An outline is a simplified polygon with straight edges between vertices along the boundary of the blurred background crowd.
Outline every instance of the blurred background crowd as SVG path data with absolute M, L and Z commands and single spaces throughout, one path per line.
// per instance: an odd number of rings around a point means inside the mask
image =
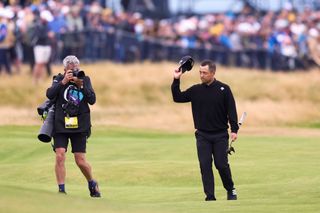
M 241 1 L 243 5 L 239 11 L 216 12 L 201 14 L 194 13 L 191 9 L 183 13 L 170 13 L 168 1 L 136 0 L 119 0 L 120 10 L 114 7 L 114 1 L 72 0 L 47 0 L 37 1 L 9 0 L 0 2 L 0 62 L 1 70 L 9 74 L 19 72 L 21 63 L 30 63 L 30 69 L 39 73 L 39 69 L 46 69 L 50 76 L 50 63 L 61 63 L 61 59 L 70 54 L 77 55 L 83 62 L 94 62 L 100 60 L 108 60 L 120 63 L 140 62 L 145 60 L 156 61 L 176 61 L 184 55 L 191 55 L 197 60 L 210 58 L 223 65 L 249 68 L 268 69 L 275 71 L 282 70 L 304 70 L 320 65 L 320 2 L 308 0 L 309 4 L 296 4 L 292 1 L 287 1 L 277 10 L 262 10 L 255 6 L 258 1 Z M 35 60 L 35 49 L 40 46 L 50 49 L 50 59 L 43 61 Z

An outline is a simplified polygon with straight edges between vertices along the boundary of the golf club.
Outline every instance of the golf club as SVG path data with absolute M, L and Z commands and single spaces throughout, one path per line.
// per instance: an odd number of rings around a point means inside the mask
M 232 142 L 233 144 L 234 140 L 232 140 L 229 145 L 227 152 L 229 155 L 233 155 L 232 154 L 233 151 L 235 154 L 235 150 L 233 146 L 232 147 Z M 240 119 L 239 124 L 239 128 L 240 128 L 244 121 L 247 115 L 246 111 L 245 113 L 244 111 Z

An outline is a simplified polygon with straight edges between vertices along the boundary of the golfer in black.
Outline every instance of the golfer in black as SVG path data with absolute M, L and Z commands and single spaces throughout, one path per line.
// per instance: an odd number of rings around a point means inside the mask
M 180 87 L 180 78 L 182 74 L 182 70 L 178 69 L 174 71 L 174 79 L 171 88 L 174 101 L 180 103 L 191 102 L 194 124 L 196 130 L 195 135 L 197 143 L 197 150 L 200 166 L 204 191 L 206 195 L 205 201 L 209 201 L 216 200 L 214 188 L 214 177 L 212 167 L 212 162 L 214 161 L 215 166 L 219 173 L 223 183 L 224 187 L 227 191 L 227 200 L 237 200 L 237 195 L 232 178 L 231 171 L 228 162 L 228 157 L 227 153 L 229 136 L 228 131 L 228 122 L 230 123 L 231 129 L 231 140 L 235 141 L 237 138 L 237 132 L 239 128 L 237 118 L 237 114 L 235 101 L 233 95 L 229 86 L 215 79 L 216 66 L 212 60 L 205 60 L 201 62 L 199 72 L 202 83 L 194 85 L 189 88 L 185 91 L 181 92 Z
M 63 62 L 64 68 L 64 74 L 60 74 L 54 78 L 53 82 L 51 87 L 47 89 L 47 97 L 55 102 L 54 139 L 54 149 L 56 156 L 55 172 L 58 186 L 61 193 L 66 193 L 65 188 L 65 178 L 66 174 L 65 163 L 67 149 L 69 140 L 71 141 L 72 152 L 76 163 L 87 180 L 91 198 L 92 197 L 100 197 L 100 194 L 97 181 L 93 179 L 91 166 L 87 161 L 85 156 L 87 139 L 90 134 L 91 125 L 89 104 L 91 105 L 95 103 L 96 99 L 95 93 L 92 87 L 90 79 L 88 76 L 84 76 L 84 72 L 79 70 L 80 62 L 76 56 L 71 55 L 64 58 Z

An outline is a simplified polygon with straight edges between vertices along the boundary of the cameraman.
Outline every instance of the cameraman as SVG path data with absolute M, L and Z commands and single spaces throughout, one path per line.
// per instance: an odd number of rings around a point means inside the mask
M 68 141 L 70 138 L 72 150 L 76 163 L 87 180 L 91 198 L 92 197 L 100 197 L 100 194 L 97 182 L 93 178 L 91 168 L 85 157 L 87 139 L 90 135 L 91 124 L 90 117 L 90 110 L 88 104 L 93 105 L 96 101 L 96 97 L 89 77 L 84 75 L 84 71 L 79 71 L 79 66 L 80 62 L 76 56 L 70 55 L 63 59 L 64 71 L 64 75 L 60 74 L 55 77 L 51 87 L 47 89 L 47 97 L 51 100 L 55 99 L 55 103 L 54 140 L 54 150 L 56 154 L 56 159 L 55 170 L 57 182 L 59 186 L 59 192 L 66 193 L 65 188 L 65 178 L 66 174 L 65 163 L 66 153 L 68 145 Z M 78 74 L 82 72 L 82 76 Z

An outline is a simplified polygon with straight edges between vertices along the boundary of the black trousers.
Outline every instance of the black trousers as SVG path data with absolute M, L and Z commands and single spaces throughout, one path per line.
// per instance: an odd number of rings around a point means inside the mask
M 219 172 L 224 188 L 228 191 L 234 189 L 234 184 L 232 178 L 230 167 L 228 161 L 228 155 L 227 153 L 229 136 L 227 131 L 222 133 L 214 134 L 198 130 L 194 133 L 197 141 L 197 151 L 200 167 L 204 192 L 208 198 L 215 198 L 214 181 L 214 177 L 212 168 L 212 164 L 213 160 L 216 168 Z

